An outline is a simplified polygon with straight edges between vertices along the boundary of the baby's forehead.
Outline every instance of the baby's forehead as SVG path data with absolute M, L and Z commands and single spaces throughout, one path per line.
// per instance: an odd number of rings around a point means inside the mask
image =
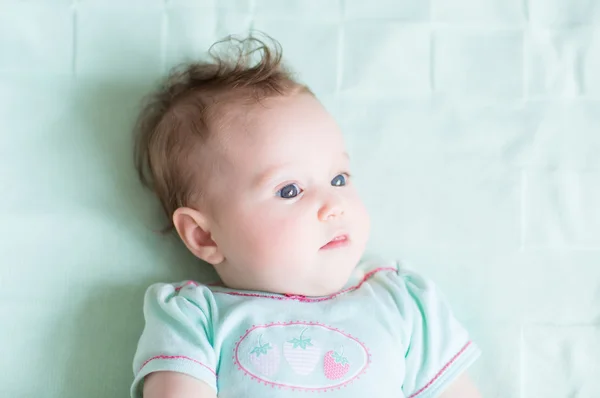
M 306 158 L 330 157 L 334 154 L 339 154 L 345 152 L 345 147 L 342 134 L 334 120 L 312 95 L 298 95 L 268 98 L 262 101 L 251 103 L 232 102 L 221 105 L 220 109 L 215 109 L 211 121 L 211 132 L 205 146 L 203 156 L 211 158 L 215 162 L 224 163 L 231 167 L 238 165 L 252 169 L 265 163 L 301 161 Z

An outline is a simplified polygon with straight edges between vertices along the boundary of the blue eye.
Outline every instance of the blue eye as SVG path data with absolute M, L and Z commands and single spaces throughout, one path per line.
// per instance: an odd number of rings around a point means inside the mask
M 284 199 L 289 199 L 294 198 L 299 195 L 302 191 L 300 187 L 296 184 L 289 184 L 284 187 L 277 192 L 277 196 L 278 196 Z
M 339 174 L 331 181 L 331 185 L 334 186 L 345 186 L 347 181 L 346 182 L 347 176 L 344 174 Z

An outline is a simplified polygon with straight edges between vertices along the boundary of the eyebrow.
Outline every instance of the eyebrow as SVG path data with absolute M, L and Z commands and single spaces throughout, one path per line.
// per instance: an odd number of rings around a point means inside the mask
M 275 178 L 280 171 L 290 165 L 290 163 L 285 163 L 270 167 L 264 172 L 260 174 L 255 178 L 253 182 L 253 186 L 258 187 L 265 185 L 268 182 Z M 349 154 L 346 151 L 341 154 L 348 160 L 350 160 Z
M 253 186 L 257 187 L 261 187 L 273 179 L 279 174 L 280 170 L 284 169 L 288 164 L 281 164 L 276 166 L 270 167 L 264 172 L 260 174 L 255 178 L 253 182 Z

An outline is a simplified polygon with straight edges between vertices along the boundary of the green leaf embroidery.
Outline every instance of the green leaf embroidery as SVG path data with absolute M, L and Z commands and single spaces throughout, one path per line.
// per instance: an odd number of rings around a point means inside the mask
M 342 345 L 341 348 L 341 353 L 338 353 L 336 350 L 332 355 L 332 356 L 336 363 L 341 363 L 339 364 L 345 365 L 349 363 L 349 362 L 346 357 L 343 356 L 344 351 L 344 347 Z
M 303 338 L 303 334 L 307 329 L 306 327 L 301 333 L 299 337 L 288 341 L 288 342 L 293 344 L 293 348 L 295 349 L 299 347 L 304 350 L 306 350 L 308 346 L 313 346 L 313 345 L 310 338 Z
M 349 362 L 348 361 L 346 357 L 344 357 L 336 352 L 332 355 L 332 356 L 336 363 L 342 363 L 340 364 L 345 365 Z
M 272 347 L 269 343 L 261 344 L 261 339 L 262 335 L 260 335 L 258 341 L 258 346 L 257 346 L 252 350 L 250 354 L 256 354 L 257 357 L 260 357 L 261 354 L 265 354 L 264 355 L 268 354 L 268 350 L 273 348 Z

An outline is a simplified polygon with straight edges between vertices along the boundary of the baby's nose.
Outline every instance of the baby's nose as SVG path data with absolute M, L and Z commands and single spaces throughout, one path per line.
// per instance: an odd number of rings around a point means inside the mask
M 325 221 L 336 218 L 344 214 L 344 211 L 340 199 L 333 199 L 323 205 L 319 210 L 318 216 L 320 221 Z

